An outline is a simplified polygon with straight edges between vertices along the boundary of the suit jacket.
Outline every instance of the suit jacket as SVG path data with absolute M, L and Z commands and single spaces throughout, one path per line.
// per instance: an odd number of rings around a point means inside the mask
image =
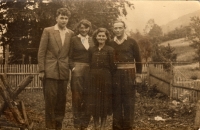
M 45 73 L 45 78 L 50 78 L 54 79 L 65 80 L 69 78 L 69 69 L 68 56 L 70 45 L 70 40 L 73 35 L 74 35 L 73 31 L 72 31 L 68 29 L 69 32 L 66 32 L 65 37 L 64 43 L 62 46 L 62 43 L 59 31 L 54 29 L 54 26 L 43 29 L 43 32 L 40 43 L 38 54 L 38 64 L 40 73 L 42 71 L 46 72 Z
M 74 66 L 75 68 L 74 62 L 89 63 L 89 51 L 84 46 L 81 41 L 81 38 L 77 36 L 73 36 L 75 37 L 72 37 L 71 41 L 70 50 L 69 56 L 70 62 L 70 68 L 71 70 Z M 92 38 L 93 37 L 89 37 L 88 39 L 89 47 L 90 48 L 94 46 L 94 44 Z

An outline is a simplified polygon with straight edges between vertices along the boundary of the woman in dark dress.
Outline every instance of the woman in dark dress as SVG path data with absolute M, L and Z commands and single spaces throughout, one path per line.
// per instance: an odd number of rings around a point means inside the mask
M 89 69 L 90 71 L 89 62 L 89 48 L 94 46 L 92 39 L 93 38 L 89 36 L 91 32 L 92 28 L 91 22 L 85 19 L 82 19 L 78 24 L 76 30 L 77 35 L 71 38 L 70 52 L 69 57 L 70 63 L 70 67 L 72 71 L 71 83 L 72 99 L 73 118 L 74 124 L 74 128 L 79 130 L 86 129 L 89 123 L 90 119 L 90 115 L 87 115 L 86 110 L 85 98 L 86 96 L 87 90 L 89 83 Z
M 92 37 L 94 42 L 95 46 L 89 49 L 90 69 L 90 84 L 88 96 L 89 98 L 88 103 L 88 110 L 93 117 L 94 121 L 94 125 L 95 129 L 99 129 L 101 125 L 101 129 L 101 130 L 105 129 L 105 126 L 107 115 L 110 115 L 112 112 L 112 73 L 115 69 L 114 60 L 114 49 L 111 47 L 107 45 L 110 39 L 108 30 L 104 28 L 99 28 L 94 32 Z M 101 124 L 100 126 L 99 124 L 101 120 Z

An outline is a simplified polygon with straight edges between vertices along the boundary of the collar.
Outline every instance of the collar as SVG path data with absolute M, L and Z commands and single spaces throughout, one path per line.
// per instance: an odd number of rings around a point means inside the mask
M 59 32 L 60 30 L 57 23 L 54 27 L 54 30 L 59 30 Z M 69 33 L 69 31 L 67 27 L 66 27 L 62 30 L 61 31 L 64 31 L 65 31 Z
M 120 41 L 115 35 L 114 40 L 115 42 L 122 41 L 128 40 L 127 39 L 128 36 L 124 33 L 123 37 Z
M 106 46 L 108 45 L 104 45 L 103 48 L 100 49 L 101 50 L 106 50 L 107 47 Z M 97 46 L 95 46 L 95 50 L 98 50 L 99 51 L 99 47 Z
M 86 38 L 87 39 L 90 37 L 88 35 L 86 36 L 85 37 L 80 34 L 77 35 L 77 36 L 82 39 Z

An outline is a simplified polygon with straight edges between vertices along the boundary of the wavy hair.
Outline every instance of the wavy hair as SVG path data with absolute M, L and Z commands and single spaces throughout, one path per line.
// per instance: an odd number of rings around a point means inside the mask
M 99 28 L 95 30 L 92 37 L 95 47 L 96 46 L 100 45 L 99 44 L 96 38 L 96 36 L 99 34 L 97 33 L 104 32 L 105 32 L 105 34 L 107 38 L 106 42 L 105 43 L 107 46 L 109 44 L 110 40 L 110 32 L 105 28 Z
M 59 8 L 56 13 L 56 17 L 57 16 L 61 15 L 59 14 L 70 17 L 71 16 L 71 12 L 66 8 Z
M 84 25 L 85 27 L 89 27 L 89 30 L 88 35 L 92 35 L 92 25 L 90 21 L 86 19 L 83 19 L 76 25 L 75 32 L 78 36 L 79 32 L 80 34 L 79 29 L 81 25 Z

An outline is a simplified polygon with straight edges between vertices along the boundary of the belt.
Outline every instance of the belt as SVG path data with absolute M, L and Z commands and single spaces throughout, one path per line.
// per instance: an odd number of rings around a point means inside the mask
M 80 65 L 89 66 L 89 63 L 84 63 L 78 62 L 74 62 L 75 65 Z
M 135 64 L 117 64 L 117 69 L 134 69 L 135 68 Z

